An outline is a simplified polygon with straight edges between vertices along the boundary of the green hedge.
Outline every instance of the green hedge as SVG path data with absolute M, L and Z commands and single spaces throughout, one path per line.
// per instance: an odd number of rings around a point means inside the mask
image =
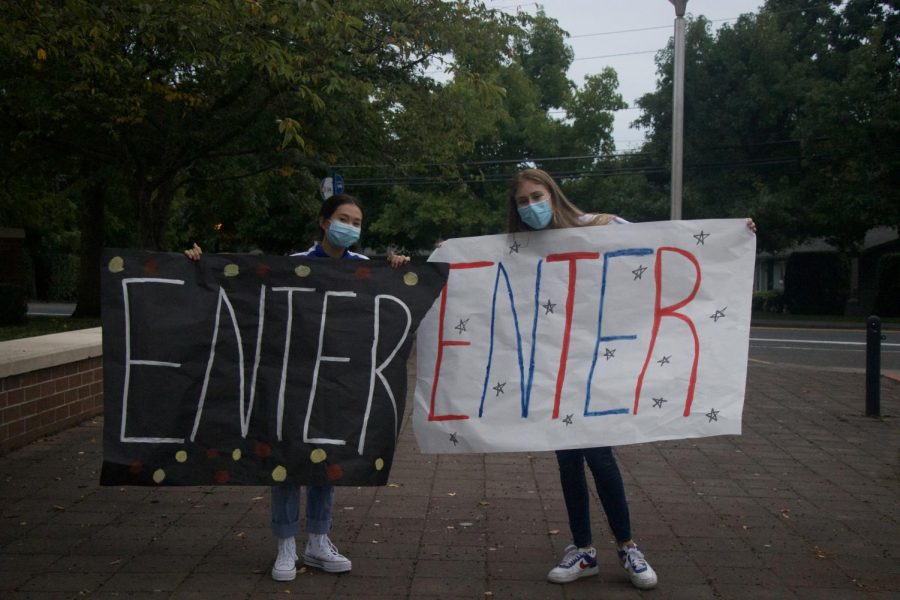
M 56 302 L 75 302 L 77 298 L 77 290 L 79 271 L 79 257 L 74 254 L 57 253 L 52 255 L 51 260 L 50 279 L 47 291 L 47 301 Z
M 784 295 L 783 290 L 773 289 L 773 290 L 753 292 L 752 307 L 753 311 L 761 311 L 775 313 L 780 313 L 784 312 Z
M 833 252 L 805 252 L 792 254 L 786 263 L 784 299 L 788 311 L 795 314 L 841 315 L 844 311 L 850 288 L 850 267 L 848 259 L 843 255 Z
M 26 322 L 27 304 L 26 296 L 23 287 L 5 283 L 0 283 L 0 326 L 17 325 L 21 325 Z
M 900 253 L 890 253 L 880 257 L 878 263 L 877 290 L 874 310 L 875 314 L 881 317 L 893 317 L 900 316 Z

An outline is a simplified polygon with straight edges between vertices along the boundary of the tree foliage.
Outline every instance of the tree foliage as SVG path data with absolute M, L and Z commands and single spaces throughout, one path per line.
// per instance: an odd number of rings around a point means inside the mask
M 685 109 L 685 217 L 753 215 L 761 223 L 760 240 L 763 248 L 776 249 L 808 237 L 823 236 L 847 250 L 858 246 L 869 227 L 900 224 L 897 137 L 900 133 L 898 80 L 900 16 L 893 2 L 866 0 L 824 3 L 811 0 L 769 0 L 757 15 L 745 15 L 713 36 L 709 22 L 700 17 L 689 24 L 686 49 Z M 671 139 L 671 97 L 672 45 L 657 57 L 659 75 L 656 91 L 638 100 L 644 111 L 638 122 L 652 132 L 646 148 L 660 162 L 667 160 Z

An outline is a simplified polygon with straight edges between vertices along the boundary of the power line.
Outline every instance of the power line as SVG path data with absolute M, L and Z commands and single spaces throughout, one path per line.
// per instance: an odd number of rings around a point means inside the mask
M 491 165 L 498 164 L 516 164 L 528 162 L 550 162 L 568 160 L 576 160 L 640 156 L 643 153 L 623 153 L 605 155 L 601 154 L 560 156 L 552 157 L 523 157 L 507 159 L 497 159 L 453 162 L 421 163 L 381 164 L 364 165 L 360 164 L 352 165 L 332 165 L 333 169 L 364 168 L 389 168 L 418 167 L 437 167 L 450 166 L 454 167 Z
M 373 178 L 347 181 L 348 185 L 356 187 L 384 187 L 398 185 L 408 186 L 429 185 L 451 185 L 506 182 L 516 171 L 501 173 L 455 178 L 450 178 L 435 176 L 427 176 L 396 178 Z M 618 175 L 635 174 L 651 175 L 669 173 L 669 166 L 641 166 L 633 167 L 624 166 L 612 168 L 585 170 L 548 170 L 549 175 L 557 179 L 577 179 L 606 177 Z M 684 166 L 686 171 L 694 171 L 720 169 L 733 169 L 739 167 L 763 167 L 789 165 L 796 165 L 803 161 L 816 161 L 826 157 L 788 157 L 779 159 L 766 159 L 693 164 Z
M 577 58 L 572 59 L 573 62 L 583 60 L 588 60 L 604 58 L 609 58 L 627 56 L 649 54 L 654 54 L 660 51 L 658 50 L 646 50 L 644 51 L 639 51 L 618 53 Z
M 341 164 L 329 165 L 329 169 L 392 169 L 442 167 L 452 167 L 457 168 L 528 163 L 549 163 L 563 161 L 590 160 L 608 160 L 646 156 L 651 156 L 651 152 L 618 152 L 610 154 L 593 154 L 540 157 L 522 157 L 499 159 L 483 159 L 467 161 L 454 161 L 423 163 L 400 163 L 360 164 Z M 716 152 L 728 150 L 740 150 L 752 148 L 802 144 L 803 140 L 790 139 L 764 141 L 706 147 L 707 152 Z M 822 137 L 806 141 L 811 142 L 818 142 L 831 141 L 832 138 Z M 627 140 L 639 142 L 643 140 Z M 387 177 L 383 179 L 393 179 Z

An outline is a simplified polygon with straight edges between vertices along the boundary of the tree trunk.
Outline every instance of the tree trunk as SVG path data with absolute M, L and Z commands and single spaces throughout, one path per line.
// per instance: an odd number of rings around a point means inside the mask
M 99 317 L 101 313 L 101 258 L 105 235 L 105 202 L 107 182 L 101 175 L 97 175 L 92 182 L 85 187 L 81 194 L 80 211 L 80 231 L 79 274 L 77 292 L 77 305 L 72 317 Z
M 140 249 L 157 251 L 164 250 L 164 244 L 165 234 L 175 190 L 174 181 L 170 180 L 165 180 L 154 189 L 149 183 L 141 181 L 133 187 L 131 193 L 137 216 L 137 244 Z

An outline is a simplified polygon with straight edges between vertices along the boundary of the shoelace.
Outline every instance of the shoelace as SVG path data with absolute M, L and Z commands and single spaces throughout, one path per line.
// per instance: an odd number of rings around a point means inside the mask
M 326 554 L 330 554 L 332 556 L 337 556 L 340 554 L 338 550 L 334 544 L 333 544 L 329 538 L 325 538 L 325 544 L 323 544 L 323 549 Z
M 567 553 L 564 558 L 560 565 L 566 568 L 571 567 L 581 559 L 583 555 L 588 553 L 581 551 L 576 548 Z
M 627 561 L 631 564 L 634 571 L 640 572 L 646 569 L 647 565 L 646 561 L 641 551 L 636 547 L 630 547 L 625 552 Z

